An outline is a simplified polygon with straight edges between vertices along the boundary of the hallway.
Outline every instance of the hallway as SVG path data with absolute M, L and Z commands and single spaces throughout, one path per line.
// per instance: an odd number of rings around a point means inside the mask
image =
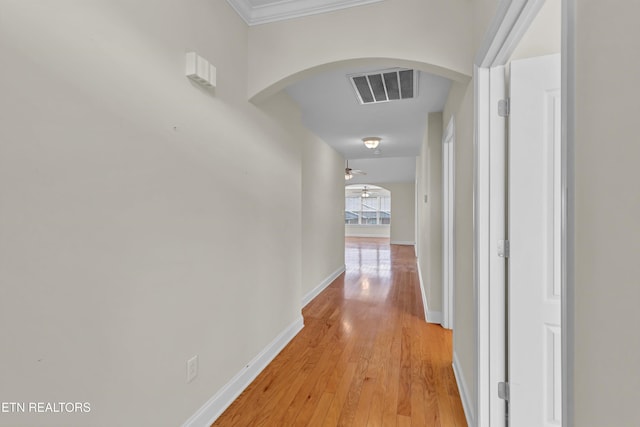
M 305 327 L 213 425 L 218 426 L 388 426 L 441 427 L 467 426 L 452 369 L 451 333 L 437 325 L 425 323 L 413 246 L 389 245 L 388 239 L 347 238 L 345 254 L 346 271 L 303 309 Z

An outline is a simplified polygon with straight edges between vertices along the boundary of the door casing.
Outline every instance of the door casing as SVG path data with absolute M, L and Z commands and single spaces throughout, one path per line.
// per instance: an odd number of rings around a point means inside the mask
M 449 329 L 453 329 L 454 309 L 454 300 L 455 248 L 455 133 L 455 119 L 452 115 L 443 136 L 442 142 L 443 176 L 443 279 L 443 320 L 442 327 Z

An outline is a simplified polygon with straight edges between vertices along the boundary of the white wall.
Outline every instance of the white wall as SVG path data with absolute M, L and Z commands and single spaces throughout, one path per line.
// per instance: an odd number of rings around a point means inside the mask
M 344 239 L 345 235 L 344 218 L 344 159 L 331 147 L 301 127 L 299 131 L 302 144 L 302 291 L 303 297 L 308 296 L 339 270 L 344 267 Z
M 0 401 L 89 401 L 92 405 L 89 415 L 0 415 L 1 425 L 21 426 L 82 425 L 180 425 L 286 327 L 300 319 L 301 284 L 301 146 L 288 129 L 299 114 L 287 97 L 278 97 L 259 109 L 246 101 L 247 69 L 247 27 L 224 1 L 197 0 L 183 2 L 141 0 L 130 2 L 68 0 L 59 2 L 1 2 L 0 49 L 3 61 L 0 83 L 0 204 L 0 293 Z M 218 68 L 218 86 L 213 94 L 199 88 L 184 77 L 184 54 L 193 48 Z M 185 360 L 199 354 L 199 378 L 187 385 L 185 378 Z
M 397 59 L 412 62 L 408 67 L 414 66 L 455 79 L 465 78 L 472 73 L 472 4 L 467 0 L 392 0 L 383 2 L 285 21 L 253 26 L 249 31 L 249 96 L 253 97 L 265 91 L 281 89 L 284 85 L 303 77 L 305 73 L 316 67 L 347 60 L 374 58 L 379 65 L 381 59 L 394 59 L 393 66 L 401 64 Z M 377 31 L 367 31 L 373 27 Z
M 640 114 L 638 79 L 640 72 L 640 30 L 637 19 L 640 14 L 640 3 L 625 1 L 598 2 L 579 0 L 577 4 L 576 63 L 575 90 L 576 95 L 575 186 L 575 395 L 575 426 L 640 426 L 640 412 L 638 408 L 640 369 L 640 342 L 638 336 L 640 289 L 639 283 L 640 271 L 640 194 L 637 187 L 640 180 L 638 132 L 637 119 Z

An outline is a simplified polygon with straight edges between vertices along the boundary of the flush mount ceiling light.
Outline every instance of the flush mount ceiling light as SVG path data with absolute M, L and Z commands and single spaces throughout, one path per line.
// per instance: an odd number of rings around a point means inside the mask
M 381 140 L 381 138 L 377 137 L 367 137 L 362 139 L 363 142 L 366 147 L 370 149 L 374 149 L 377 148 Z

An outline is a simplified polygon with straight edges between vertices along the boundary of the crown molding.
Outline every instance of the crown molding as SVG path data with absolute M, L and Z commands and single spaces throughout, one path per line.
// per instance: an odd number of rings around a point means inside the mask
M 328 12 L 351 7 L 380 2 L 385 0 L 282 0 L 267 4 L 258 6 L 253 6 L 249 0 L 226 0 L 243 19 L 249 26 L 294 18 Z

